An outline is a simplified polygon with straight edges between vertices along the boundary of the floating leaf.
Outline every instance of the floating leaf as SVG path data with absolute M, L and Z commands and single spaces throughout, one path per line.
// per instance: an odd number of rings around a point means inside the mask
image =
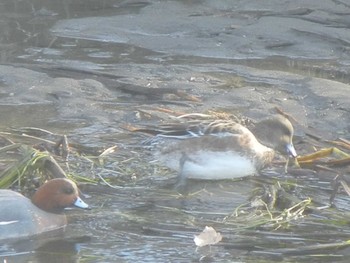
M 196 246 L 201 247 L 208 245 L 213 245 L 221 241 L 222 239 L 222 237 L 220 233 L 216 232 L 214 228 L 206 226 L 202 233 L 198 234 L 200 235 L 195 235 L 194 240 Z

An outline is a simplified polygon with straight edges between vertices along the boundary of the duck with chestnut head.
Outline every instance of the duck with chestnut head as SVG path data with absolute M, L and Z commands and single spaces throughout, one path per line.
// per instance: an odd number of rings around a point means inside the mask
M 63 178 L 56 178 L 48 181 L 38 188 L 31 200 L 20 194 L 11 190 L 0 189 L 0 239 L 19 238 L 24 238 L 63 228 L 67 224 L 67 220 L 66 216 L 63 212 L 64 209 L 71 206 L 76 206 L 85 209 L 89 207 L 79 196 L 79 191 L 76 184 L 71 180 Z

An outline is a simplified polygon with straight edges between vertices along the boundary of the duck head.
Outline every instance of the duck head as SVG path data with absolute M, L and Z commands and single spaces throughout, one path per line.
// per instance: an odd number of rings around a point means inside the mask
M 88 208 L 88 206 L 79 196 L 79 191 L 76 184 L 72 181 L 68 179 L 62 178 L 57 178 L 48 181 L 41 186 L 32 197 L 32 203 L 41 209 L 47 212 L 57 213 L 62 212 L 63 209 L 70 206 L 76 206 L 82 208 Z
M 256 124 L 253 130 L 254 134 L 261 143 L 276 150 L 282 154 L 291 157 L 296 158 L 297 154 L 292 142 L 294 130 L 292 125 L 290 121 L 286 118 L 281 115 L 277 115 L 272 118 L 267 119 L 260 122 Z

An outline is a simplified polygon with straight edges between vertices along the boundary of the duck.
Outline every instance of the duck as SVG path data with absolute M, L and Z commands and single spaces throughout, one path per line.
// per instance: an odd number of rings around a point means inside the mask
M 26 238 L 55 230 L 62 229 L 67 225 L 67 219 L 63 211 L 66 207 L 74 206 L 85 209 L 90 208 L 79 196 L 79 191 L 77 186 L 72 180 L 65 178 L 56 178 L 47 181 L 41 186 L 37 190 L 32 197 L 31 200 L 19 193 L 11 190 L 5 189 L 0 189 L 0 240 L 9 239 L 19 239 Z
M 187 114 L 178 117 L 179 123 L 175 125 L 165 125 L 162 130 L 156 137 L 167 138 L 172 139 L 166 143 L 158 143 L 155 152 L 156 159 L 170 168 L 179 172 L 179 177 L 182 178 L 206 180 L 218 180 L 239 178 L 259 174 L 260 171 L 272 163 L 276 151 L 287 158 L 285 169 L 287 170 L 288 162 L 289 158 L 296 158 L 297 154 L 293 144 L 293 136 L 294 130 L 290 121 L 285 117 L 279 114 L 262 120 L 256 123 L 249 128 L 235 120 L 192 121 L 192 119 L 198 115 Z

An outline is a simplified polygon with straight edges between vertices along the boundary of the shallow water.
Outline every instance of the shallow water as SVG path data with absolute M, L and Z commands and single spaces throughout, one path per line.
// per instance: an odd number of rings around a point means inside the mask
M 89 211 L 67 211 L 70 221 L 63 236 L 45 237 L 0 245 L 0 260 L 10 262 L 271 262 L 347 262 L 350 252 L 348 248 L 325 251 L 315 250 L 303 251 L 304 246 L 346 241 L 350 230 L 348 226 L 349 198 L 343 191 L 335 199 L 336 208 L 310 212 L 290 222 L 288 227 L 277 229 L 266 227 L 248 227 L 232 215 L 241 204 L 246 204 L 259 183 L 256 178 L 235 181 L 193 182 L 188 186 L 190 196 L 183 196 L 169 186 L 176 174 L 161 169 L 152 163 L 149 151 L 142 146 L 144 136 L 129 133 L 122 127 L 126 124 L 153 124 L 163 117 L 160 107 L 179 112 L 202 112 L 214 110 L 258 118 L 273 112 L 276 106 L 295 117 L 296 134 L 299 142 L 295 145 L 300 154 L 311 152 L 314 146 L 305 140 L 305 133 L 311 132 L 327 139 L 342 137 L 350 139 L 349 88 L 349 50 L 348 16 L 350 6 L 343 1 L 263 1 L 179 1 L 53 1 L 32 0 L 23 2 L 12 0 L 0 4 L 0 87 L 0 128 L 5 131 L 26 126 L 37 127 L 61 134 L 67 134 L 70 142 L 83 147 L 83 153 L 96 154 L 116 144 L 118 150 L 110 156 L 103 167 L 93 166 L 87 161 L 77 165 L 73 161 L 70 168 L 84 176 L 91 177 L 99 175 L 108 178 L 117 189 L 104 186 L 86 186 L 81 189 L 89 195 L 86 200 L 93 208 Z M 266 173 L 282 182 L 292 181 L 297 186 L 290 193 L 301 199 L 312 197 L 317 207 L 327 205 L 331 192 L 331 181 L 335 175 L 325 172 L 300 176 L 284 175 L 279 167 Z M 223 241 L 214 246 L 196 249 L 193 239 L 207 225 L 212 226 L 223 235 Z M 313 142 L 319 148 L 325 145 L 319 142 Z M 173 90 L 182 90 L 186 96 Z M 275 181 L 267 178 L 267 184 Z

